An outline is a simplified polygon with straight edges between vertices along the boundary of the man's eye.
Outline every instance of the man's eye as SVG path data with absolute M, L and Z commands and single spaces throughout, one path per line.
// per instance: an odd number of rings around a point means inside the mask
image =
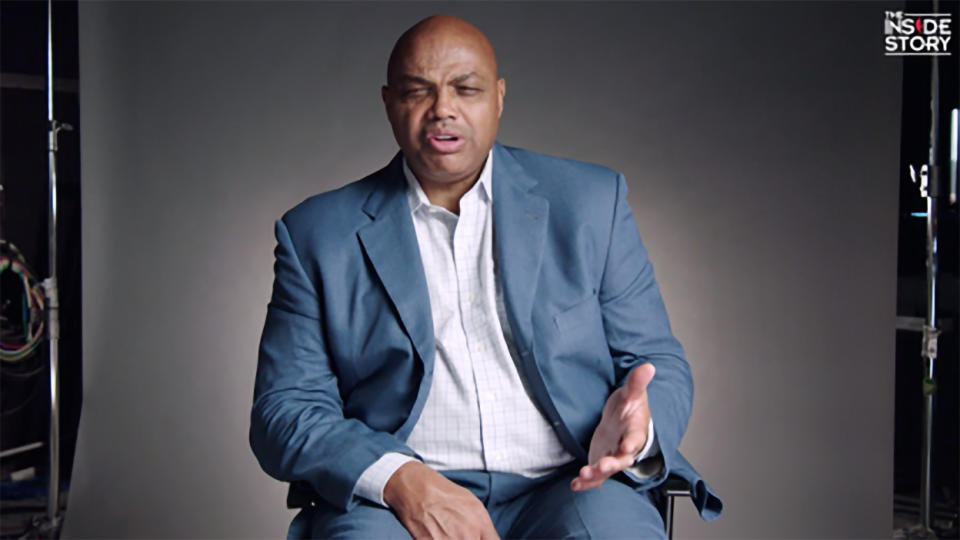
M 458 93 L 462 95 L 475 95 L 480 93 L 482 89 L 471 87 L 462 87 L 457 88 Z
M 426 88 L 411 88 L 403 91 L 402 94 L 405 97 L 418 97 L 426 94 L 427 90 Z

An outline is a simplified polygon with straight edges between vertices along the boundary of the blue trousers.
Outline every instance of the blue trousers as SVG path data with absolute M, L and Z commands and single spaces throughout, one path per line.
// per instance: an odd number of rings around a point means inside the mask
M 474 471 L 441 471 L 447 478 L 468 489 L 483 502 L 501 538 L 665 538 L 664 527 L 659 513 L 646 492 L 638 492 L 613 478 L 606 480 L 600 488 L 575 493 L 568 486 L 579 468 L 567 467 L 544 477 L 533 479 L 506 473 Z M 324 505 L 303 509 L 290 526 L 289 538 L 411 539 L 410 535 L 391 510 L 363 501 L 347 514 Z

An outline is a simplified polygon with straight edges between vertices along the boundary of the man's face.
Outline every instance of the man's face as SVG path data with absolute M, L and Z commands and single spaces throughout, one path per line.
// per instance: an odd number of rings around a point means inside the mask
M 496 137 L 505 91 L 505 81 L 496 78 L 496 66 L 492 51 L 468 37 L 450 33 L 433 34 L 417 37 L 400 59 L 394 74 L 381 92 L 395 137 L 411 169 L 422 183 L 447 184 L 476 180 Z

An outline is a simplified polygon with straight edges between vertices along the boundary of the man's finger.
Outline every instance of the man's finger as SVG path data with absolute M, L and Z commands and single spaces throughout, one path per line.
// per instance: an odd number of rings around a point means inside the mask
M 571 484 L 571 488 L 576 491 L 590 489 L 597 487 L 604 481 L 605 477 L 596 466 L 586 465 L 580 469 L 579 476 L 574 479 Z
M 598 461 L 597 467 L 602 475 L 607 478 L 618 472 L 623 470 L 633 462 L 633 456 L 621 455 L 617 455 L 615 456 L 607 456 Z
M 584 479 L 584 477 L 577 477 L 571 484 L 572 490 L 579 491 L 597 488 L 601 486 L 605 480 L 609 478 L 610 474 L 605 474 L 598 472 L 589 475 L 589 479 Z
M 603 478 L 598 478 L 591 476 L 591 480 L 585 480 L 582 476 L 578 476 L 571 481 L 571 490 L 576 491 L 582 491 L 596 488 L 603 484 Z
M 633 456 L 605 456 L 599 460 L 595 465 L 587 465 L 581 468 L 578 476 L 571 483 L 571 489 L 578 491 L 592 489 L 598 487 L 607 479 L 614 474 L 623 470 L 633 464 Z

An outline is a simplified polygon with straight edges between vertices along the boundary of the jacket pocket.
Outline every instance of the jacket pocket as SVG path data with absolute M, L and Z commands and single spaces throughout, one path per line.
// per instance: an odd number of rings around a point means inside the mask
M 598 322 L 602 323 L 599 305 L 595 288 L 587 297 L 572 306 L 561 311 L 554 315 L 553 319 L 557 329 L 561 331 L 567 331 L 578 328 L 590 328 Z

